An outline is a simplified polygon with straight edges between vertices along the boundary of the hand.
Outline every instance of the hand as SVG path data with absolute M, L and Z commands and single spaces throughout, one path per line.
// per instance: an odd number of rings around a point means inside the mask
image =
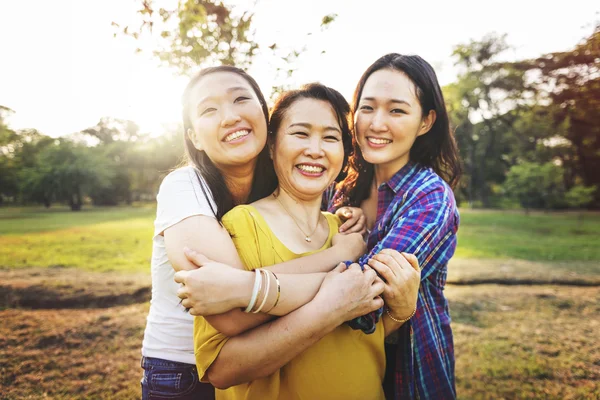
M 384 285 L 373 270 L 367 266 L 363 272 L 358 264 L 354 263 L 347 269 L 344 263 L 340 263 L 336 268 L 327 274 L 317 294 L 313 300 L 320 303 L 323 308 L 327 309 L 331 316 L 339 318 L 339 324 L 378 309 L 384 305 L 383 300 L 380 296 L 384 289 Z
M 332 237 L 332 245 L 339 253 L 339 259 L 344 260 L 356 261 L 361 256 L 367 252 L 367 246 L 360 233 L 354 233 L 342 234 L 338 233 Z
M 185 254 L 189 261 L 198 266 L 198 269 L 178 271 L 175 275 L 175 282 L 183 284 L 177 294 L 182 300 L 181 304 L 189 310 L 190 314 L 195 316 L 199 315 L 203 316 L 220 314 L 239 307 L 246 307 L 251 293 L 254 278 L 253 273 L 231 267 L 227 265 L 215 262 L 192 250 L 184 249 Z
M 354 207 L 342 207 L 337 210 L 335 214 L 343 221 L 346 221 L 339 227 L 339 232 L 344 234 L 351 233 L 359 233 L 363 236 L 367 230 L 366 223 L 366 219 L 362 210 L 362 209 Z
M 369 265 L 378 272 L 385 282 L 385 287 L 383 293 L 383 299 L 391 314 L 397 319 L 404 319 L 410 316 L 415 309 L 417 301 L 418 292 L 420 284 L 420 270 L 417 258 L 413 254 L 403 253 L 390 249 L 384 249 L 368 261 Z

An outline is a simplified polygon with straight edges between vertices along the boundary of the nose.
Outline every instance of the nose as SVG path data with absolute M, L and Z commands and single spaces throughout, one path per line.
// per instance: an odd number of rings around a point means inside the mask
M 369 127 L 371 131 L 376 132 L 386 132 L 388 129 L 386 121 L 386 116 L 384 112 L 377 110 L 374 114 L 373 116 Z
M 225 128 L 225 127 L 229 127 L 234 125 L 241 121 L 241 117 L 240 117 L 239 113 L 237 113 L 234 107 L 228 106 L 223 106 L 222 111 L 221 126 Z
M 304 154 L 309 157 L 314 158 L 319 158 L 324 157 L 324 152 L 322 148 L 322 141 L 319 135 L 313 135 L 309 140 L 305 149 Z

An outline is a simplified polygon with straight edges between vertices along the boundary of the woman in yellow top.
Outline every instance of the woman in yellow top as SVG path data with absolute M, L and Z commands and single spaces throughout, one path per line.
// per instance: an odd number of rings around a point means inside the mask
M 269 271 L 252 272 L 254 281 L 249 302 L 239 304 L 249 312 L 264 311 L 258 315 L 249 313 L 237 319 L 242 329 L 257 327 L 230 338 L 217 330 L 202 317 L 196 317 L 194 329 L 195 356 L 200 378 L 217 386 L 216 399 L 383 399 L 382 381 L 385 368 L 384 337 L 402 324 L 385 317 L 380 320 L 374 333 L 369 335 L 349 327 L 343 322 L 384 306 L 381 293 L 400 292 L 400 288 L 416 289 L 408 285 L 381 281 L 368 266 L 363 273 L 358 265 L 352 264 L 348 269 L 342 264 L 329 274 L 296 274 L 298 282 L 312 281 L 303 297 L 282 295 L 279 279 Z M 222 222 L 231 235 L 245 269 L 250 271 L 291 260 L 329 248 L 340 224 L 336 216 L 320 211 L 322 194 L 339 174 L 347 157 L 344 150 L 350 148 L 350 133 L 348 122 L 349 105 L 337 91 L 318 84 L 313 84 L 281 96 L 272 113 L 268 143 L 279 185 L 272 195 L 248 205 L 236 207 L 225 215 Z M 403 269 L 413 269 L 397 252 L 380 259 L 392 270 L 401 275 Z M 362 281 L 365 286 L 363 298 L 344 298 L 346 287 L 340 274 L 350 282 Z M 404 290 L 404 307 L 415 307 L 416 290 Z M 268 314 L 285 316 L 269 322 Z M 402 308 L 397 315 L 410 314 Z M 216 266 L 229 273 L 235 270 Z

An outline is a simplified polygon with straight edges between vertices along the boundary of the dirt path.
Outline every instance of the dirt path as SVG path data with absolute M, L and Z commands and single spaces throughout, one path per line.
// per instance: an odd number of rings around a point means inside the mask
M 122 274 L 90 272 L 72 268 L 36 268 L 32 269 L 0 269 L 0 308 L 59 309 L 103 308 L 121 305 L 144 303 L 150 299 L 151 289 L 151 282 L 149 274 Z

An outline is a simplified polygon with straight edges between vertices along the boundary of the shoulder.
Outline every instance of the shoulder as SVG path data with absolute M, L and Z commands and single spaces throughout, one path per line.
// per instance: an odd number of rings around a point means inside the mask
M 217 208 L 210 190 L 202 178 L 193 167 L 182 167 L 171 172 L 162 180 L 157 197 L 157 220 L 161 221 L 165 224 L 170 224 L 174 221 L 179 221 L 187 217 L 194 215 L 203 215 L 214 217 Z
M 257 211 L 251 205 L 238 205 L 225 214 L 222 219 L 223 226 L 228 230 L 231 235 L 246 233 L 251 230 L 254 230 L 255 219 Z
M 455 204 L 454 193 L 448 184 L 437 174 L 430 168 L 426 167 L 419 167 L 406 191 L 407 199 L 410 198 L 411 202 L 426 203 L 437 203 L 445 205 L 452 208 L 455 208 Z
M 200 180 L 204 181 L 202 177 L 198 174 L 196 172 L 194 168 L 190 166 L 187 166 L 175 169 L 165 176 L 161 183 L 159 192 L 163 191 L 172 187 L 185 185 L 190 186 L 195 183 L 199 183 Z
M 340 218 L 336 215 L 330 212 L 322 212 L 326 219 L 330 228 L 335 228 L 336 233 L 337 231 L 342 224 L 342 222 Z

